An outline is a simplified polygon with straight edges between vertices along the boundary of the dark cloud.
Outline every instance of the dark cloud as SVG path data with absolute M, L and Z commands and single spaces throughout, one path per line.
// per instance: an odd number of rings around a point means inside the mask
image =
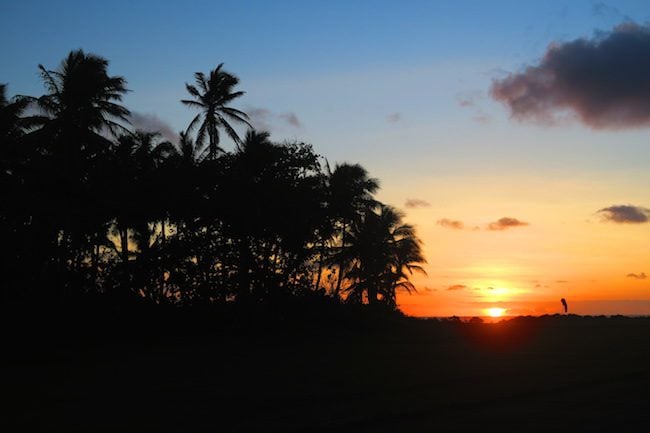
M 267 131 L 272 131 L 278 123 L 285 124 L 294 128 L 301 128 L 302 123 L 296 114 L 292 112 L 278 114 L 266 108 L 256 107 L 248 107 L 246 111 L 254 128 L 258 130 Z
M 529 120 L 551 125 L 568 117 L 576 117 L 587 126 L 597 129 L 617 129 L 650 126 L 650 27 L 629 23 L 617 26 L 612 31 L 600 34 L 590 39 L 582 39 L 551 45 L 538 65 L 527 67 L 523 72 L 512 74 L 493 82 L 491 89 L 492 97 L 508 106 L 514 119 Z
M 597 213 L 601 214 L 603 220 L 618 223 L 645 223 L 650 221 L 650 209 L 631 205 L 616 205 L 601 209 Z
M 396 112 L 391 114 L 386 117 L 386 120 L 391 123 L 397 123 L 401 121 L 402 119 L 402 114 L 398 112 Z
M 529 225 L 529 223 L 521 221 L 515 218 L 507 217 L 502 217 L 498 221 L 489 223 L 486 229 L 493 231 L 499 231 L 511 228 L 525 226 Z
M 467 286 L 459 284 L 457 284 L 455 285 L 449 286 L 446 290 L 450 291 L 454 291 L 466 289 L 467 287 Z
M 462 230 L 464 227 L 464 223 L 461 221 L 456 220 L 452 220 L 445 218 L 444 218 L 437 221 L 437 224 L 443 227 L 451 229 Z
M 159 132 L 164 139 L 174 143 L 178 143 L 178 133 L 174 131 L 172 127 L 166 122 L 157 117 L 155 114 L 146 114 L 135 112 L 131 112 L 130 119 L 129 119 L 134 129 L 149 132 Z
M 405 207 L 408 208 L 414 208 L 429 207 L 430 203 L 424 200 L 420 199 L 407 199 L 405 202 Z
M 643 272 L 637 274 L 635 273 L 630 273 L 625 276 L 631 278 L 636 279 L 646 279 L 647 277 L 647 275 Z

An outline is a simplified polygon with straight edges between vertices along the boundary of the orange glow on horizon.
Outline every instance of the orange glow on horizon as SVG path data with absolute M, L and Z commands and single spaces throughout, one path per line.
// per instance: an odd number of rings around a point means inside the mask
M 488 316 L 495 318 L 502 317 L 507 309 L 496 307 L 492 307 L 494 308 L 489 308 L 485 310 Z
M 423 244 L 427 275 L 417 275 L 412 278 L 418 294 L 399 293 L 399 307 L 408 315 L 424 317 L 462 317 L 485 316 L 488 308 L 504 308 L 507 316 L 557 314 L 563 313 L 561 298 L 567 299 L 570 313 L 582 315 L 650 315 L 650 274 L 647 244 L 650 239 L 649 224 L 626 224 L 603 221 L 596 213 L 601 208 L 623 200 L 635 203 L 650 203 L 647 190 L 629 187 L 627 177 L 616 187 L 611 179 L 607 181 L 589 176 L 577 179 L 574 172 L 567 176 L 557 172 L 551 177 L 520 173 L 516 176 L 507 173 L 472 177 L 448 176 L 423 176 L 417 180 L 433 187 L 417 189 L 420 198 L 439 205 L 408 209 L 406 221 L 415 226 Z M 403 202 L 403 190 L 417 188 L 407 184 L 394 186 L 382 199 L 399 207 Z M 489 224 L 503 217 L 512 217 L 529 224 L 500 230 L 490 230 Z M 442 225 L 437 222 L 445 218 L 461 222 L 458 228 Z M 490 185 L 482 194 L 476 194 L 477 185 Z M 650 181 L 650 175 L 639 173 L 639 178 Z

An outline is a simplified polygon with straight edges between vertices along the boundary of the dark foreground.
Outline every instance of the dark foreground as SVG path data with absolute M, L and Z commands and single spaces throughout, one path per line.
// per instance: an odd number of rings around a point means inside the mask
M 330 432 L 513 431 L 647 431 L 650 419 L 650 319 L 555 317 L 517 319 L 501 324 L 465 324 L 412 320 L 392 320 L 327 327 L 323 325 L 242 326 L 226 331 L 187 326 L 182 331 L 159 320 L 152 323 L 105 323 L 105 318 L 87 317 L 60 327 L 54 322 L 41 328 L 26 319 L 13 324 L 2 323 L 5 346 L 1 367 L 2 413 L 0 431 L 128 432 Z

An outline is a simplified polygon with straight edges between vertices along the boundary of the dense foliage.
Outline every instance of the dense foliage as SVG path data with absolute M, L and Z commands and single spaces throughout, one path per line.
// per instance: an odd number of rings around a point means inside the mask
M 408 278 L 424 259 L 412 226 L 404 224 L 400 212 L 373 199 L 379 184 L 359 164 L 340 164 L 331 169 L 309 144 L 298 142 L 273 143 L 268 133 L 251 129 L 241 138 L 229 122 L 249 127 L 247 115 L 229 105 L 244 93 L 235 89 L 239 80 L 220 65 L 208 74 L 196 73 L 196 85 L 186 85 L 191 98 L 181 102 L 199 112 L 175 143 L 162 140 L 158 133 L 130 130 L 129 111 L 119 103 L 127 90 L 125 78 L 108 75 L 106 59 L 80 51 L 72 51 L 55 71 L 39 66 L 47 93 L 39 97 L 18 96 L 8 100 L 5 86 L 0 87 L 0 238 L 5 246 L 0 249 L 5 300 L 20 298 L 63 299 L 82 293 L 105 293 L 121 300 L 136 295 L 160 304 L 193 305 L 201 303 L 265 303 L 306 294 L 343 302 L 395 305 L 396 289 L 414 289 Z M 234 150 L 226 152 L 220 143 L 220 130 L 235 142 Z

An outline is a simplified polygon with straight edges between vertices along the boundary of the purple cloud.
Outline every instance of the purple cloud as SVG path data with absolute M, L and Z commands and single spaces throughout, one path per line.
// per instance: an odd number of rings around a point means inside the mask
M 296 114 L 292 112 L 282 113 L 278 114 L 266 108 L 258 107 L 248 107 L 246 112 L 249 116 L 251 123 L 255 129 L 265 131 L 272 131 L 278 123 L 283 123 L 294 128 L 301 128 L 302 123 Z
M 163 138 L 173 143 L 178 143 L 179 136 L 168 123 L 160 119 L 154 114 L 146 114 L 135 112 L 131 112 L 130 121 L 134 129 L 149 132 L 159 132 Z
M 529 223 L 521 221 L 515 218 L 507 217 L 502 217 L 498 221 L 489 223 L 486 229 L 493 231 L 500 231 L 505 230 L 511 228 L 520 227 L 529 225 Z
M 603 220 L 618 223 L 629 223 L 636 224 L 650 222 L 650 209 L 631 205 L 616 205 L 598 210 L 597 213 L 601 214 Z
M 545 124 L 554 124 L 566 117 L 567 113 L 578 118 L 584 124 L 595 129 L 619 129 L 650 126 L 650 27 L 627 23 L 615 27 L 612 31 L 587 39 L 579 39 L 564 43 L 551 44 L 539 64 L 527 67 L 524 71 L 494 81 L 491 88 L 491 96 L 507 105 L 513 118 L 525 121 L 534 121 Z

